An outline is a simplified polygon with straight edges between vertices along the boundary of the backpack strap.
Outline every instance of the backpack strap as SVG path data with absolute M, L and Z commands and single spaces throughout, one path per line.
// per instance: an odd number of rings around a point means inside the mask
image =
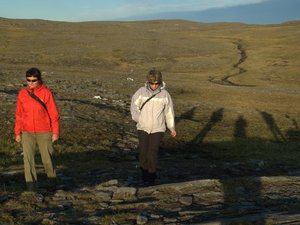
M 139 109 L 141 111 L 145 104 L 158 94 L 162 91 L 160 89 L 160 91 L 155 94 L 154 94 L 147 99 L 141 106 Z
M 44 102 L 37 96 L 32 92 L 31 92 L 27 90 L 28 94 L 34 99 L 42 105 L 44 109 L 48 112 L 47 108 Z

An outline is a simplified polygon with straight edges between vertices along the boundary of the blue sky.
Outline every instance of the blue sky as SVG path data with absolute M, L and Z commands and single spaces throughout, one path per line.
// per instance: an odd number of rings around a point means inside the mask
M 160 17 L 165 13 L 183 12 L 194 11 L 203 12 L 215 9 L 223 9 L 263 3 L 272 1 L 274 0 L 106 0 L 108 1 L 100 0 L 0 0 L 0 17 L 23 19 L 41 19 L 59 21 L 77 22 L 82 21 L 97 21 L 120 20 L 125 20 L 129 18 L 133 20 L 145 17 L 152 19 L 158 19 L 154 16 Z M 300 0 L 294 0 L 292 1 L 300 3 Z M 180 18 L 180 13 L 175 15 Z M 286 2 L 286 0 L 281 0 L 281 2 Z M 300 12 L 300 8 L 296 10 Z

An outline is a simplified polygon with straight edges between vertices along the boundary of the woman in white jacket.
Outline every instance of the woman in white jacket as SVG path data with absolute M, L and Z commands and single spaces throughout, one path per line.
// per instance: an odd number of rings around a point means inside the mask
M 143 180 L 146 184 L 154 184 L 156 177 L 157 158 L 160 142 L 167 128 L 170 130 L 172 137 L 176 137 L 173 103 L 170 95 L 165 88 L 165 84 L 162 80 L 162 73 L 154 68 L 149 71 L 147 77 L 147 81 L 144 87 L 139 88 L 132 97 L 131 104 L 131 112 L 132 118 L 137 124 L 139 144 L 139 162 Z

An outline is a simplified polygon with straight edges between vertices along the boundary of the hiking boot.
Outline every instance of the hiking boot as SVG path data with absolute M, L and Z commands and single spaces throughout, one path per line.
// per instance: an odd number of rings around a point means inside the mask
M 26 182 L 26 190 L 29 192 L 36 192 L 37 190 L 37 183 L 35 182 Z
M 142 168 L 141 166 L 140 169 L 142 173 L 142 178 L 143 182 L 149 181 L 148 180 L 149 178 L 149 174 L 147 170 Z
M 51 192 L 55 192 L 56 190 L 56 178 L 49 178 L 47 182 L 47 186 L 46 189 Z
M 148 181 L 149 185 L 155 185 L 155 183 L 157 176 L 155 172 L 153 173 L 148 173 Z

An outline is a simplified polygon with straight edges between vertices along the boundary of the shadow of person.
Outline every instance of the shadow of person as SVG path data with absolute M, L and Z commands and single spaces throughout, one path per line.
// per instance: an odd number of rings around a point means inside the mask
M 231 219 L 234 215 L 234 219 L 237 223 L 241 222 L 242 223 L 245 221 L 245 217 L 253 212 L 254 214 L 258 211 L 263 209 L 263 200 L 261 192 L 262 188 L 261 177 L 253 177 L 233 178 L 229 177 L 228 179 L 219 179 L 222 184 L 224 197 L 223 202 L 223 211 L 230 216 Z M 246 129 L 248 124 L 246 120 L 241 114 L 235 122 L 235 126 L 233 136 L 233 142 L 238 143 L 243 139 L 247 140 Z M 260 216 L 255 216 L 254 220 L 255 224 L 265 224 L 265 219 L 263 215 L 258 215 Z M 220 223 L 223 225 L 227 225 L 231 222 L 225 220 Z M 250 216 L 247 220 L 251 220 Z M 240 176 L 244 176 L 241 173 Z M 230 168 L 230 162 L 229 165 Z
M 235 125 L 235 127 L 233 136 L 236 138 L 246 138 L 246 132 L 247 122 L 244 118 L 243 116 L 238 116 L 240 117 L 236 120 Z
M 286 132 L 286 136 L 289 142 L 290 141 L 300 141 L 300 130 L 299 126 L 297 122 L 294 118 L 292 118 L 288 115 L 286 115 L 286 118 L 290 119 L 293 125 L 293 128 L 291 128 Z
M 211 115 L 209 120 L 199 133 L 197 134 L 191 142 L 193 144 L 198 144 L 202 143 L 204 139 L 209 132 L 218 122 L 222 121 L 223 118 L 224 108 L 220 108 L 220 109 L 215 110 Z
M 274 137 L 277 142 L 286 141 L 285 137 L 284 136 L 277 125 L 272 115 L 273 114 L 271 114 L 267 112 L 260 112 L 261 115 L 265 121 Z
M 236 178 L 224 179 L 220 180 L 222 184 L 223 188 L 224 197 L 222 211 L 224 216 L 221 222 L 222 225 L 235 224 L 253 224 L 259 224 L 263 225 L 266 224 L 265 217 L 264 215 L 258 212 L 263 211 L 264 207 L 264 201 L 261 195 L 261 190 L 262 186 L 260 177 L 246 177 L 237 179 Z
M 198 107 L 194 107 L 184 113 L 180 115 L 181 116 L 175 118 L 175 122 L 176 124 L 182 120 L 185 119 L 197 122 L 199 122 L 199 120 L 196 120 L 194 119 L 195 111 L 197 108 Z

